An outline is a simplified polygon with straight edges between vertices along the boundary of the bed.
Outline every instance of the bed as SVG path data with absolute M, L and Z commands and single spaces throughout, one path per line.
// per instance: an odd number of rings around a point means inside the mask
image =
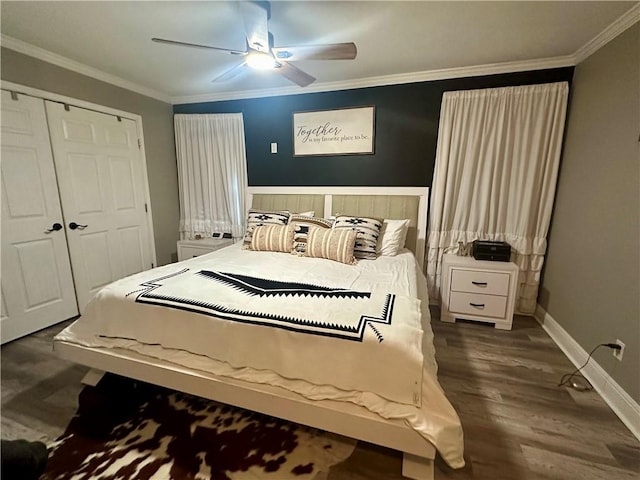
M 92 367 L 84 382 L 95 384 L 104 372 L 111 372 L 402 451 L 404 477 L 416 479 L 433 479 L 436 450 L 454 469 L 463 466 L 461 423 L 437 382 L 426 285 L 422 271 L 425 246 L 428 188 L 407 187 L 249 187 L 248 206 L 263 211 L 314 212 L 317 217 L 328 218 L 340 213 L 410 221 L 405 246 L 396 256 L 358 261 L 355 266 L 318 258 L 300 258 L 288 253 L 247 251 L 239 244 L 199 257 L 134 275 L 104 288 L 81 318 L 54 339 L 54 348 L 63 358 Z M 197 289 L 216 289 L 216 298 L 228 298 L 226 303 L 202 301 Z M 186 320 L 195 339 L 175 333 Z M 258 343 L 264 343 L 267 353 L 255 353 Z M 211 319 L 216 318 L 219 330 L 213 330 Z M 345 364 L 358 364 L 358 368 L 340 368 Z M 322 358 L 323 368 L 317 368 L 317 358 Z M 263 271 L 271 271 L 265 284 Z

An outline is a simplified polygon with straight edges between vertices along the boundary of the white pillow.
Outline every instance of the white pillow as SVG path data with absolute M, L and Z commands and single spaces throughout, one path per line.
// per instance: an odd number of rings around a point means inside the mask
M 380 237 L 377 244 L 376 253 L 380 256 L 395 256 L 404 247 L 409 224 L 410 220 L 406 219 L 400 220 L 385 219 L 380 233 Z

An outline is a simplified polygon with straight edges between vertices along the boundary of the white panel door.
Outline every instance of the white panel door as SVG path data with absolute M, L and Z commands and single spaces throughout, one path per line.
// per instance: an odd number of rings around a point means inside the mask
M 146 178 L 135 121 L 71 106 L 67 111 L 63 104 L 46 101 L 49 126 L 65 220 L 65 224 L 80 313 L 97 291 L 110 282 L 152 267 L 151 240 L 146 210 Z
M 0 323 L 2 344 L 77 315 L 78 311 L 65 233 L 62 226 L 64 222 L 59 198 L 43 100 L 19 94 L 14 101 L 9 92 L 2 91 L 1 106 L 1 163 L 2 191 L 1 276 L 2 310 Z M 57 224 L 59 229 L 52 228 Z

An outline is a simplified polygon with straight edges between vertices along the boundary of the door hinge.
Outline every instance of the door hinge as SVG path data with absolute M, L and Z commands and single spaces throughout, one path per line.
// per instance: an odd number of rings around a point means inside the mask
M 138 148 L 141 149 L 141 141 L 138 137 L 137 141 L 138 143 Z
M 154 268 L 154 263 L 151 263 L 151 268 Z
M 144 205 L 145 212 L 148 213 L 148 207 L 146 202 Z

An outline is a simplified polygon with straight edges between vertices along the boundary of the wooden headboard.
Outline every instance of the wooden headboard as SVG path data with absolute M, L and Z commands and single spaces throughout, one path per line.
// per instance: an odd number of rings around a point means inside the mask
M 314 211 L 316 216 L 327 217 L 338 214 L 369 216 L 391 219 L 409 219 L 410 223 L 406 243 L 407 248 L 414 252 L 420 265 L 423 265 L 425 252 L 429 187 L 248 187 L 247 205 L 253 208 L 264 210 L 286 210 L 294 212 Z

